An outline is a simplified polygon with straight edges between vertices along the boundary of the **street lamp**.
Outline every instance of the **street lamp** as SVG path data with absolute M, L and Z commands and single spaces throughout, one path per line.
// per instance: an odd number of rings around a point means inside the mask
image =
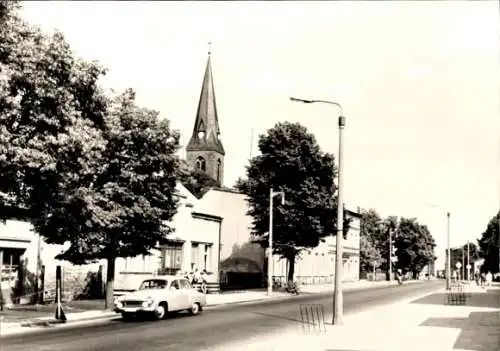
M 285 194 L 283 191 L 275 192 L 271 187 L 269 195 L 269 232 L 268 265 L 268 280 L 267 293 L 269 296 L 272 294 L 272 290 L 273 284 L 272 285 L 273 269 L 273 262 L 272 258 L 273 244 L 273 200 L 275 196 L 281 195 L 281 202 L 283 206 L 285 203 Z
M 333 302 L 333 317 L 332 324 L 337 325 L 341 325 L 343 322 L 343 295 L 342 291 L 343 259 L 343 250 L 342 246 L 343 234 L 343 132 L 345 125 L 346 119 L 343 115 L 342 106 L 337 102 L 322 100 L 308 100 L 291 97 L 290 100 L 296 102 L 309 103 L 323 103 L 337 106 L 340 110 L 340 113 L 338 117 L 339 139 L 338 162 L 338 184 L 337 223 L 336 246 L 335 280 Z
M 446 261 L 446 289 L 449 290 L 450 288 L 451 265 L 451 261 L 450 240 L 450 212 L 446 212 L 447 222 L 447 240 Z M 445 210 L 440 206 L 432 204 L 426 204 L 426 206 L 436 208 L 440 208 L 438 209 Z

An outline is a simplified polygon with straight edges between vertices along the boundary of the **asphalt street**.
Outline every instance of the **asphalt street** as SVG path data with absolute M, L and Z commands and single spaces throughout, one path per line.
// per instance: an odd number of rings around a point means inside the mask
M 331 323 L 332 305 L 332 293 L 328 294 L 302 295 L 293 299 L 227 306 L 206 310 L 198 316 L 191 316 L 182 313 L 161 321 L 144 321 L 124 322 L 119 319 L 73 328 L 52 328 L 38 333 L 21 335 L 0 339 L 0 350 L 17 351 L 35 350 L 52 351 L 84 350 L 101 351 L 124 351 L 202 350 L 206 348 L 214 348 L 222 342 L 226 343 L 273 331 L 279 333 L 280 329 L 302 322 L 299 309 L 300 304 L 323 304 L 327 323 Z M 344 313 L 347 314 L 360 310 L 431 292 L 443 286 L 443 281 L 430 281 L 417 284 L 371 288 L 344 292 Z

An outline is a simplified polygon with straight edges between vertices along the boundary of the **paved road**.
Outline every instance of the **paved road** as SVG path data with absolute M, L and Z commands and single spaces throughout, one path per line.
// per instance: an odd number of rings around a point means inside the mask
M 205 311 L 200 315 L 193 317 L 181 314 L 162 321 L 123 322 L 119 319 L 89 326 L 84 326 L 76 328 L 50 329 L 42 333 L 16 336 L 0 339 L 0 349 L 12 351 L 40 350 L 49 351 L 85 350 L 100 351 L 123 351 L 201 350 L 215 347 L 222 342 L 241 340 L 257 334 L 272 331 L 279 332 L 280 328 L 300 323 L 299 304 L 304 303 L 324 304 L 327 321 L 331 322 L 332 304 L 331 294 L 317 294 L 315 295 L 303 295 L 297 298 L 283 301 L 268 301 L 256 304 L 233 305 Z M 346 314 L 359 310 L 436 290 L 444 284 L 440 280 L 417 284 L 413 284 L 357 290 L 344 293 L 344 310 Z

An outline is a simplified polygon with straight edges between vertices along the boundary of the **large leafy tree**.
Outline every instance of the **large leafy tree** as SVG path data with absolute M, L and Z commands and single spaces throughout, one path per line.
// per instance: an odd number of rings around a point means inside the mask
M 69 243 L 69 248 L 58 257 L 76 264 L 82 264 L 101 259 L 107 260 L 107 271 L 106 298 L 108 307 L 112 301 L 116 257 L 133 257 L 139 255 L 148 255 L 172 230 L 168 223 L 177 211 L 177 199 L 175 193 L 178 170 L 178 159 L 175 154 L 178 148 L 178 134 L 170 129 L 168 120 L 158 118 L 158 114 L 154 111 L 138 107 L 135 102 L 135 94 L 128 89 L 125 93 L 115 98 L 109 106 L 102 131 L 100 135 L 104 146 L 103 150 L 95 155 L 91 162 L 69 169 L 58 178 L 57 186 L 52 188 L 54 192 L 48 203 L 50 216 L 38 217 L 35 223 L 36 228 L 46 239 L 48 243 L 60 244 Z
M 412 218 L 401 218 L 398 227 L 395 240 L 395 246 L 397 250 L 396 255 L 398 259 L 396 266 L 404 272 L 411 272 L 415 278 L 422 270 L 425 266 L 433 262 L 435 258 L 434 253 L 435 243 L 434 239 L 426 226 L 418 223 L 416 219 Z
M 262 245 L 267 248 L 269 224 L 269 190 L 284 191 L 286 199 L 284 206 L 280 201 L 274 201 L 273 240 L 273 253 L 281 255 L 289 261 L 288 279 L 293 279 L 295 258 L 302 250 L 315 247 L 328 235 L 336 233 L 336 204 L 334 198 L 336 188 L 334 184 L 335 169 L 333 156 L 321 151 L 313 135 L 299 124 L 286 122 L 277 124 L 265 134 L 260 136 L 258 144 L 261 154 L 252 159 L 246 171 L 246 178 L 238 180 L 236 188 L 248 195 L 249 209 L 248 214 L 253 218 L 252 234 L 259 238 Z
M 494 273 L 499 272 L 500 266 L 500 261 L 499 263 L 500 255 L 500 234 L 499 230 L 500 212 L 493 217 L 492 217 L 478 242 L 480 250 L 480 254 L 485 260 L 483 265 L 481 268 L 483 272 L 490 272 Z
M 16 15 L 17 3 L 2 1 L 0 5 L 0 185 L 0 207 L 23 208 L 28 212 L 30 217 L 44 215 L 46 211 L 47 199 L 54 190 L 60 176 L 69 170 L 92 161 L 94 154 L 102 149 L 103 145 L 99 137 L 99 130 L 102 126 L 106 105 L 106 101 L 96 82 L 105 73 L 103 68 L 96 63 L 83 61 L 74 56 L 61 33 L 45 34 L 38 29 L 29 25 Z M 7 216 L 13 215 L 10 211 Z

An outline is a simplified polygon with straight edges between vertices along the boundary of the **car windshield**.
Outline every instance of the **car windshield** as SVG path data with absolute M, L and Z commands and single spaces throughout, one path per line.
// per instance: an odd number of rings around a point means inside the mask
M 151 280 L 146 280 L 142 282 L 141 287 L 140 285 L 139 290 L 154 289 L 165 289 L 167 285 L 167 281 L 163 279 L 149 279 Z

